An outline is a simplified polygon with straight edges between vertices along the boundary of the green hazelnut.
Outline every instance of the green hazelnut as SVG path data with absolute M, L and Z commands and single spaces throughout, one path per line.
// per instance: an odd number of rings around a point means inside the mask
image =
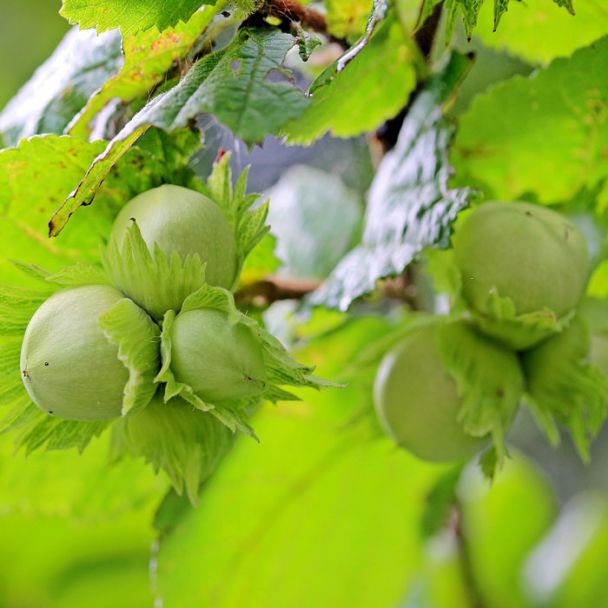
M 219 403 L 223 401 L 258 396 L 266 389 L 266 373 L 262 347 L 250 329 L 241 323 L 234 324 L 230 323 L 226 314 L 215 309 L 197 309 L 180 313 L 175 319 L 171 329 L 171 368 L 177 381 L 189 385 L 197 396 L 208 403 Z
M 42 304 L 29 322 L 22 344 L 20 364 L 23 382 L 28 393 L 36 405 L 49 414 L 68 420 L 101 420 L 120 416 L 123 402 L 123 392 L 129 378 L 129 373 L 118 357 L 118 348 L 109 342 L 98 324 L 99 317 L 124 297 L 119 291 L 109 286 L 95 285 L 59 291 Z
M 456 381 L 447 370 L 438 345 L 437 324 L 431 324 L 412 331 L 384 357 L 377 373 L 374 388 L 374 399 L 377 412 L 385 431 L 401 446 L 423 460 L 442 462 L 468 459 L 483 447 L 486 440 L 468 435 L 457 418 L 461 402 Z
M 211 285 L 230 289 L 234 283 L 237 266 L 236 242 L 234 231 L 218 205 L 199 192 L 175 185 L 168 184 L 144 192 L 134 198 L 122 208 L 116 219 L 109 239 L 121 246 L 131 222 L 136 221 L 143 238 L 152 253 L 156 244 L 167 256 L 175 252 L 183 259 L 190 255 L 198 255 L 202 262 L 206 263 L 206 281 Z
M 590 270 L 586 239 L 569 220 L 557 212 L 542 206 L 520 202 L 514 203 L 493 203 L 482 204 L 465 218 L 454 234 L 453 241 L 456 262 L 461 274 L 463 296 L 471 310 L 482 320 L 481 325 L 486 332 L 517 348 L 525 348 L 545 337 L 552 331 L 534 335 L 529 339 L 509 335 L 509 331 L 500 325 L 500 319 L 493 319 L 492 296 L 508 298 L 513 305 L 515 316 L 539 313 L 549 316 L 556 321 L 567 317 L 576 307 L 584 292 Z

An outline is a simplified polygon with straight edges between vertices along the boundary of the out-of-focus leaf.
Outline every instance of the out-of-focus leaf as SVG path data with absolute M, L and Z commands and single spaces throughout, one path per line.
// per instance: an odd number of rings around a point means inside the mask
M 55 235 L 60 232 L 71 215 L 82 205 L 90 204 L 101 184 L 114 165 L 151 125 L 169 131 L 187 126 L 199 113 L 211 112 L 240 138 L 249 143 L 260 141 L 268 134 L 277 132 L 287 121 L 301 113 L 307 103 L 302 92 L 284 82 L 267 82 L 268 74 L 274 70 L 282 70 L 281 63 L 287 51 L 297 43 L 291 35 L 268 29 L 243 29 L 227 48 L 204 57 L 191 69 L 183 80 L 172 89 L 154 99 L 139 112 L 108 145 L 105 151 L 95 159 L 79 186 L 53 217 L 51 233 Z
M 442 107 L 469 66 L 469 59 L 460 55 L 454 55 L 441 73 L 435 76 L 413 104 L 404 123 L 396 146 L 384 159 L 377 173 L 370 191 L 362 243 L 342 260 L 328 279 L 312 297 L 313 303 L 346 310 L 355 299 L 374 290 L 377 279 L 400 273 L 427 246 L 445 247 L 448 243 L 451 224 L 458 212 L 468 204 L 470 189 L 451 190 L 446 186 L 452 170 L 446 158 L 452 132 L 442 115 Z
M 546 63 L 557 57 L 565 57 L 570 55 L 577 49 L 593 42 L 608 32 L 608 13 L 604 0 L 591 0 L 579 1 L 576 6 L 576 13 L 575 17 L 553 3 L 547 0 L 535 2 L 510 2 L 508 13 L 503 17 L 497 30 L 493 31 L 491 12 L 491 3 L 487 2 L 482 5 L 478 27 L 475 33 L 481 38 L 486 46 L 507 51 L 528 61 L 538 63 Z
M 496 608 L 525 608 L 529 605 L 525 598 L 522 582 L 522 570 L 528 554 L 552 523 L 556 510 L 555 498 L 546 480 L 518 454 L 513 460 L 509 460 L 491 484 L 482 478 L 476 467 L 471 467 L 463 479 L 460 490 L 463 516 L 463 533 L 466 540 L 476 584 L 483 598 L 488 598 Z
M 59 516 L 37 517 L 31 513 L 1 512 L 2 543 L 0 549 L 0 605 L 5 606 L 33 606 L 49 608 L 107 608 L 108 604 L 115 608 L 147 608 L 153 601 L 149 580 L 148 567 L 152 538 L 148 510 L 139 509 L 117 512 L 111 521 L 80 522 Z M 70 469 L 66 466 L 64 474 Z
M 282 273 L 290 277 L 303 278 L 325 278 L 352 245 L 357 235 L 362 216 L 362 207 L 357 194 L 347 189 L 339 178 L 318 169 L 304 166 L 295 166 L 284 173 L 281 179 L 268 193 L 270 197 L 269 218 L 272 233 L 278 238 L 276 253 L 283 263 Z
M 448 16 L 447 30 L 451 36 L 456 18 L 460 15 L 462 16 L 466 34 L 470 39 L 477 25 L 483 0 L 446 0 L 446 12 Z M 491 5 L 493 8 L 493 30 L 497 30 L 502 17 L 507 11 L 511 5 L 516 3 L 509 0 L 495 0 Z M 574 15 L 574 11 L 571 0 L 553 0 L 558 6 L 566 8 L 567 11 Z M 431 4 L 434 0 L 425 0 Z
M 279 268 L 281 264 L 280 260 L 276 257 L 276 239 L 270 234 L 266 234 L 246 259 L 240 274 L 239 281 L 240 285 L 246 285 L 263 279 L 269 275 L 271 275 Z
M 604 497 L 597 494 L 583 493 L 567 503 L 556 523 L 531 554 L 526 564 L 525 578 L 531 599 L 535 601 L 535 605 L 546 605 L 552 608 L 569 608 L 573 606 L 598 605 L 603 607 L 608 601 L 608 591 L 605 584 L 605 564 L 608 557 L 608 505 Z
M 186 23 L 181 22 L 175 27 L 160 32 L 155 28 L 124 38 L 122 46 L 125 61 L 119 72 L 107 80 L 90 98 L 82 110 L 69 125 L 69 134 L 88 137 L 90 121 L 112 100 L 118 98 L 125 103 L 145 94 L 154 85 L 161 81 L 165 74 L 175 62 L 188 53 L 209 22 L 208 9 L 194 14 Z
M 355 35 L 360 35 L 364 32 L 367 21 L 373 5 L 373 0 L 326 0 L 325 4 L 327 11 L 327 22 L 329 30 L 333 35 L 339 38 L 346 38 Z
M 121 42 L 119 32 L 110 32 L 97 36 L 94 31 L 80 31 L 75 27 L 68 33 L 48 60 L 41 65 L 30 80 L 9 103 L 0 114 L 0 133 L 6 145 L 16 145 L 20 139 L 36 134 L 45 133 L 61 133 L 71 120 L 83 107 L 89 98 L 108 78 L 116 73 L 122 65 Z
M 531 192 L 544 204 L 571 199 L 583 186 L 592 189 L 608 177 L 608 159 L 605 153 L 605 142 L 608 137 L 608 85 L 603 77 L 608 59 L 608 36 L 578 51 L 570 59 L 557 59 L 548 67 L 527 78 L 517 76 L 493 87 L 486 93 L 475 98 L 470 107 L 462 116 L 452 155 L 459 182 L 478 184 L 490 198 L 510 200 Z M 600 205 L 608 196 L 607 187 L 597 200 Z
M 250 608 L 266 606 L 363 606 L 370 608 L 400 605 L 423 557 L 419 530 L 423 498 L 445 467 L 421 464 L 383 439 L 376 440 L 358 416 L 361 402 L 371 397 L 352 386 L 337 396 L 328 392 L 311 394 L 306 402 L 261 412 L 255 423 L 261 439 L 260 446 L 244 438 L 239 440 L 214 477 L 207 483 L 202 500 L 204 508 L 184 514 L 162 543 L 159 558 L 159 595 L 167 605 L 232 607 L 245 604 Z M 327 375 L 341 368 L 378 331 L 381 320 L 363 319 L 317 341 L 307 352 Z
M 395 115 L 405 106 L 417 82 L 410 49 L 404 40 L 402 27 L 393 19 L 389 19 L 378 30 L 371 40 L 342 70 L 338 70 L 339 61 L 331 66 L 317 78 L 311 87 L 311 103 L 302 115 L 286 125 L 284 131 L 290 143 L 309 144 L 329 132 L 337 137 L 350 137 L 373 130 Z
M 461 465 L 447 471 L 437 482 L 428 494 L 425 506 L 426 506 L 421 528 L 422 534 L 424 538 L 429 538 L 439 533 L 449 522 L 449 516 L 456 503 L 457 499 L 456 489 L 461 475 L 462 469 Z
M 108 459 L 108 434 L 100 439 L 95 440 L 83 454 L 63 451 L 39 452 L 26 455 L 22 452 L 15 453 L 9 436 L 2 437 L 0 443 L 0 512 L 16 512 L 39 516 L 57 516 L 77 518 L 83 520 L 111 520 L 123 511 L 155 506 L 159 499 L 159 495 L 168 485 L 166 480 L 156 477 L 151 469 L 141 462 L 126 458 L 110 466 Z
M 179 21 L 187 21 L 202 5 L 219 3 L 226 4 L 220 0 L 173 0 L 169 3 L 165 0 L 98 0 L 92 3 L 88 0 L 63 0 L 60 14 L 73 24 L 78 24 L 80 29 L 96 28 L 99 33 L 119 27 L 124 37 L 155 26 L 161 31 L 167 28 L 177 25 Z

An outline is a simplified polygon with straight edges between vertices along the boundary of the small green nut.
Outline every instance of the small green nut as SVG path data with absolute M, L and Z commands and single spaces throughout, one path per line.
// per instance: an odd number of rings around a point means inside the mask
M 197 396 L 207 403 L 220 403 L 224 401 L 258 396 L 262 394 L 266 387 L 266 372 L 262 347 L 250 329 L 241 323 L 234 324 L 230 323 L 225 313 L 212 309 L 197 309 L 181 313 L 176 317 L 171 330 L 171 368 L 177 381 L 189 385 Z
M 529 341 L 516 335 L 510 341 L 509 330 L 500 326 L 500 319 L 493 319 L 492 296 L 507 298 L 512 302 L 516 316 L 535 313 L 548 315 L 556 321 L 567 317 L 576 307 L 584 292 L 589 272 L 589 259 L 586 241 L 578 229 L 561 214 L 545 207 L 521 202 L 511 203 L 492 202 L 481 205 L 466 217 L 453 235 L 453 244 L 456 262 L 461 274 L 463 296 L 471 310 L 480 317 L 483 330 L 517 348 L 525 348 L 550 335 L 551 331 L 534 335 Z
M 214 202 L 199 192 L 175 185 L 168 184 L 144 192 L 135 197 L 122 208 L 116 219 L 110 235 L 110 242 L 114 241 L 121 246 L 131 222 L 135 221 L 150 251 L 153 252 L 155 243 L 167 256 L 176 251 L 183 261 L 188 255 L 198 255 L 202 262 L 206 263 L 206 281 L 211 285 L 230 289 L 234 282 L 237 269 L 237 258 L 235 234 L 224 214 Z
M 434 462 L 444 462 L 468 459 L 481 449 L 488 440 L 484 438 L 476 438 L 466 433 L 457 418 L 461 402 L 456 382 L 446 369 L 438 344 L 437 324 L 431 324 L 415 330 L 409 334 L 384 357 L 377 373 L 374 388 L 374 400 L 377 413 L 384 429 L 399 445 L 421 459 Z
M 121 415 L 124 389 L 129 377 L 128 371 L 118 358 L 118 347 L 110 343 L 98 325 L 99 317 L 124 297 L 119 291 L 109 286 L 93 285 L 60 291 L 44 302 L 32 317 L 26 330 L 22 345 L 20 366 L 24 385 L 33 402 L 45 412 L 66 420 L 100 420 L 113 418 Z

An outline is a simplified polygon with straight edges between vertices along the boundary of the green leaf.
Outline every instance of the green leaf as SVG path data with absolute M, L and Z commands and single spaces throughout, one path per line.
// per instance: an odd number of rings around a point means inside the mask
M 326 0 L 325 5 L 327 12 L 327 22 L 328 28 L 331 34 L 339 38 L 346 38 L 356 35 L 361 35 L 365 30 L 369 15 L 372 10 L 373 0 Z
M 214 4 L 213 0 L 173 0 L 169 3 L 164 0 L 99 0 L 95 3 L 85 0 L 63 0 L 60 14 L 73 24 L 78 24 L 80 29 L 96 28 L 98 33 L 115 28 L 120 28 L 122 35 L 126 36 L 155 26 L 161 31 L 169 27 L 177 25 L 179 21 L 187 21 L 199 8 L 203 4 Z M 222 4 L 226 4 L 221 0 L 215 0 Z
M 331 66 L 314 81 L 310 88 L 311 102 L 303 114 L 285 126 L 284 131 L 290 143 L 309 144 L 329 132 L 337 137 L 348 137 L 374 130 L 387 120 L 395 116 L 406 104 L 416 84 L 416 76 L 410 48 L 405 42 L 403 31 L 395 19 L 388 19 L 378 30 L 369 43 L 340 70 L 342 59 Z
M 20 259 L 39 264 L 54 270 L 79 259 L 93 261 L 97 258 L 100 239 L 110 228 L 113 215 L 112 207 L 101 205 L 85 217 L 77 218 L 72 230 L 68 231 L 59 241 L 50 241 L 47 236 L 47 222 L 54 208 L 75 186 L 86 168 L 104 147 L 100 142 L 92 144 L 73 138 L 62 136 L 49 135 L 44 137 L 37 136 L 21 141 L 18 147 L 0 151 L 0 223 L 4 236 L 0 264 L 4 281 L 18 274 L 10 268 L 7 258 Z
M 291 168 L 284 172 L 279 182 L 268 191 L 271 201 L 269 216 L 271 231 L 279 241 L 275 252 L 283 264 L 281 273 L 290 277 L 308 279 L 322 279 L 326 277 L 354 243 L 359 234 L 363 211 L 359 196 L 347 188 L 339 178 L 319 169 L 302 165 Z
M 461 478 L 462 469 L 462 465 L 458 465 L 448 471 L 440 477 L 427 495 L 425 503 L 425 509 L 421 524 L 421 532 L 424 539 L 431 538 L 436 535 L 448 524 L 449 516 L 457 501 L 457 486 Z
M 572 0 L 553 0 L 557 5 L 557 6 L 566 8 L 571 15 L 575 15 L 575 12 Z
M 499 200 L 513 200 L 532 192 L 542 204 L 571 199 L 580 189 L 597 187 L 608 175 L 608 165 L 604 143 L 608 136 L 608 85 L 603 78 L 608 57 L 608 36 L 589 46 L 578 51 L 570 59 L 557 59 L 548 67 L 527 78 L 518 76 L 497 85 L 474 99 L 470 107 L 461 117 L 452 157 L 460 181 L 477 184 L 484 189 L 487 197 Z M 608 192 L 605 188 L 598 200 L 598 206 L 607 198 Z
M 532 3 L 514 1 L 508 4 L 509 12 L 503 17 L 497 30 L 492 26 L 491 3 L 487 2 L 482 6 L 476 35 L 480 37 L 485 45 L 498 50 L 502 50 L 534 63 L 547 63 L 558 57 L 567 57 L 580 47 L 586 46 L 608 33 L 608 15 L 602 2 L 581 2 L 577 4 L 575 17 L 552 2 L 547 0 Z
M 277 131 L 290 119 L 300 114 L 307 103 L 302 93 L 287 83 L 268 83 L 267 78 L 270 71 L 282 70 L 281 63 L 286 53 L 297 42 L 291 35 L 268 29 L 247 29 L 241 31 L 229 46 L 198 61 L 178 85 L 155 98 L 138 113 L 107 146 L 91 165 L 81 183 L 52 218 L 51 234 L 56 235 L 62 230 L 71 215 L 82 205 L 90 204 L 101 185 L 114 165 L 151 125 L 169 131 L 184 127 L 200 113 L 210 112 L 248 143 L 254 143 Z
M 420 531 L 424 498 L 447 468 L 421 463 L 376 434 L 372 437 L 360 414 L 361 403 L 369 404 L 369 392 L 353 384 L 341 392 L 307 392 L 304 402 L 277 406 L 275 411 L 261 409 L 253 422 L 263 441 L 259 444 L 239 438 L 219 469 L 204 487 L 203 508 L 183 513 L 160 542 L 158 591 L 168 605 L 184 606 L 202 604 L 222 608 L 237 606 L 313 606 L 320 608 L 351 606 L 378 608 L 402 605 L 404 592 L 417 579 L 424 552 Z M 323 375 L 332 375 L 344 368 L 367 342 L 372 339 L 386 322 L 379 318 L 356 319 L 312 345 L 307 354 L 320 363 Z M 242 501 L 235 498 L 235 491 L 247 501 L 247 516 L 243 518 Z M 203 569 L 205 577 L 194 575 Z
M 142 509 L 149 510 L 150 506 L 158 501 L 158 492 L 163 490 L 163 483 L 141 462 L 126 458 L 110 467 L 108 461 L 108 434 L 92 443 L 84 453 L 77 455 L 71 452 L 60 451 L 32 453 L 28 455 L 22 452 L 17 453 L 5 436 L 0 443 L 0 509 L 4 514 L 8 511 L 26 513 L 37 516 L 57 516 L 77 518 L 81 520 L 110 521 L 122 512 L 136 512 Z
M 0 114 L 0 133 L 6 144 L 14 146 L 23 138 L 42 133 L 62 133 L 67 125 L 86 103 L 88 98 L 110 77 L 118 71 L 122 63 L 120 35 L 116 32 L 111 32 L 98 36 L 93 31 L 80 31 L 74 27 L 64 38 L 50 58 L 39 67 L 33 76 L 8 104 Z
M 129 416 L 122 423 L 127 447 L 135 454 L 142 457 L 157 471 L 161 468 L 167 473 L 176 492 L 181 495 L 185 490 L 192 504 L 197 504 L 200 486 L 215 470 L 233 443 L 233 436 L 229 429 L 216 418 L 210 414 L 196 410 L 188 403 L 180 399 L 174 399 L 166 403 L 160 398 L 156 398 L 141 411 Z
M 446 247 L 449 240 L 450 226 L 459 211 L 467 205 L 470 195 L 469 189 L 450 190 L 447 185 L 452 172 L 447 160 L 447 151 L 452 131 L 442 116 L 442 107 L 469 66 L 469 60 L 462 55 L 453 55 L 443 72 L 434 77 L 412 105 L 401 131 L 396 148 L 386 155 L 380 166 L 370 191 L 362 242 L 340 262 L 328 279 L 312 297 L 313 303 L 346 310 L 354 300 L 374 290 L 378 279 L 398 274 L 427 246 Z
M 418 24 L 419 27 L 424 24 L 431 15 L 438 4 L 444 0 L 423 0 L 419 15 Z
M 470 39 L 477 25 L 481 10 L 484 3 L 483 0 L 446 0 L 446 11 L 448 15 L 447 31 L 448 35 L 448 42 L 451 37 L 453 31 L 454 23 L 459 13 L 462 15 L 466 36 Z M 496 31 L 503 15 L 506 13 L 511 4 L 510 0 L 494 0 L 493 5 L 493 12 L 492 29 Z M 571 0 L 553 0 L 557 5 L 566 8 L 573 16 L 574 12 Z
M 122 412 L 123 416 L 136 411 L 146 406 L 151 400 L 157 388 L 154 383 L 154 379 L 160 367 L 160 329 L 142 309 L 129 299 L 124 298 L 102 315 L 99 319 L 99 325 L 109 342 L 118 346 L 118 358 L 129 371 L 129 379 L 124 389 Z
M 70 134 L 86 138 L 89 134 L 91 120 L 111 101 L 118 98 L 123 102 L 129 102 L 145 94 L 165 77 L 165 73 L 173 66 L 175 62 L 185 56 L 191 49 L 212 18 L 212 11 L 204 10 L 194 14 L 186 23 L 180 22 L 174 27 L 160 32 L 155 28 L 129 36 L 123 36 L 122 51 L 124 55 L 124 63 L 118 72 L 111 77 L 90 97 L 85 106 L 71 122 L 68 128 Z

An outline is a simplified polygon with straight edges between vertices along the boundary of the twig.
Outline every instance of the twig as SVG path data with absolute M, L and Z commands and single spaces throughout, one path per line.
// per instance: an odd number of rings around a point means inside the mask
M 250 304 L 257 308 L 264 308 L 277 301 L 290 299 L 299 300 L 311 293 L 319 287 L 322 282 L 314 280 L 293 279 L 274 276 L 256 282 L 246 286 L 236 292 L 235 297 L 236 302 L 241 305 L 246 304 Z
M 329 31 L 327 22 L 325 16 L 315 9 L 304 6 L 297 0 L 266 0 L 256 13 L 252 15 L 245 21 L 243 25 L 262 25 L 267 18 L 280 19 L 282 28 L 286 31 L 291 30 L 294 23 L 298 23 L 302 27 L 313 31 L 323 35 L 333 42 L 337 43 L 346 49 L 349 45 L 343 40 L 332 35 Z
M 320 287 L 323 282 L 316 280 L 297 279 L 275 276 L 271 276 L 250 284 L 238 290 L 235 295 L 236 302 L 241 306 L 251 306 L 255 308 L 265 308 L 275 302 L 283 300 L 301 300 Z M 376 293 L 382 298 L 390 300 L 400 300 L 413 309 L 419 309 L 418 294 L 411 273 L 407 272 L 397 277 L 383 280 Z
M 322 34 L 328 35 L 328 29 L 325 17 L 319 12 L 313 9 L 303 6 L 296 0 L 272 0 L 267 2 L 266 9 L 269 15 L 282 19 L 299 22 L 302 26 Z

